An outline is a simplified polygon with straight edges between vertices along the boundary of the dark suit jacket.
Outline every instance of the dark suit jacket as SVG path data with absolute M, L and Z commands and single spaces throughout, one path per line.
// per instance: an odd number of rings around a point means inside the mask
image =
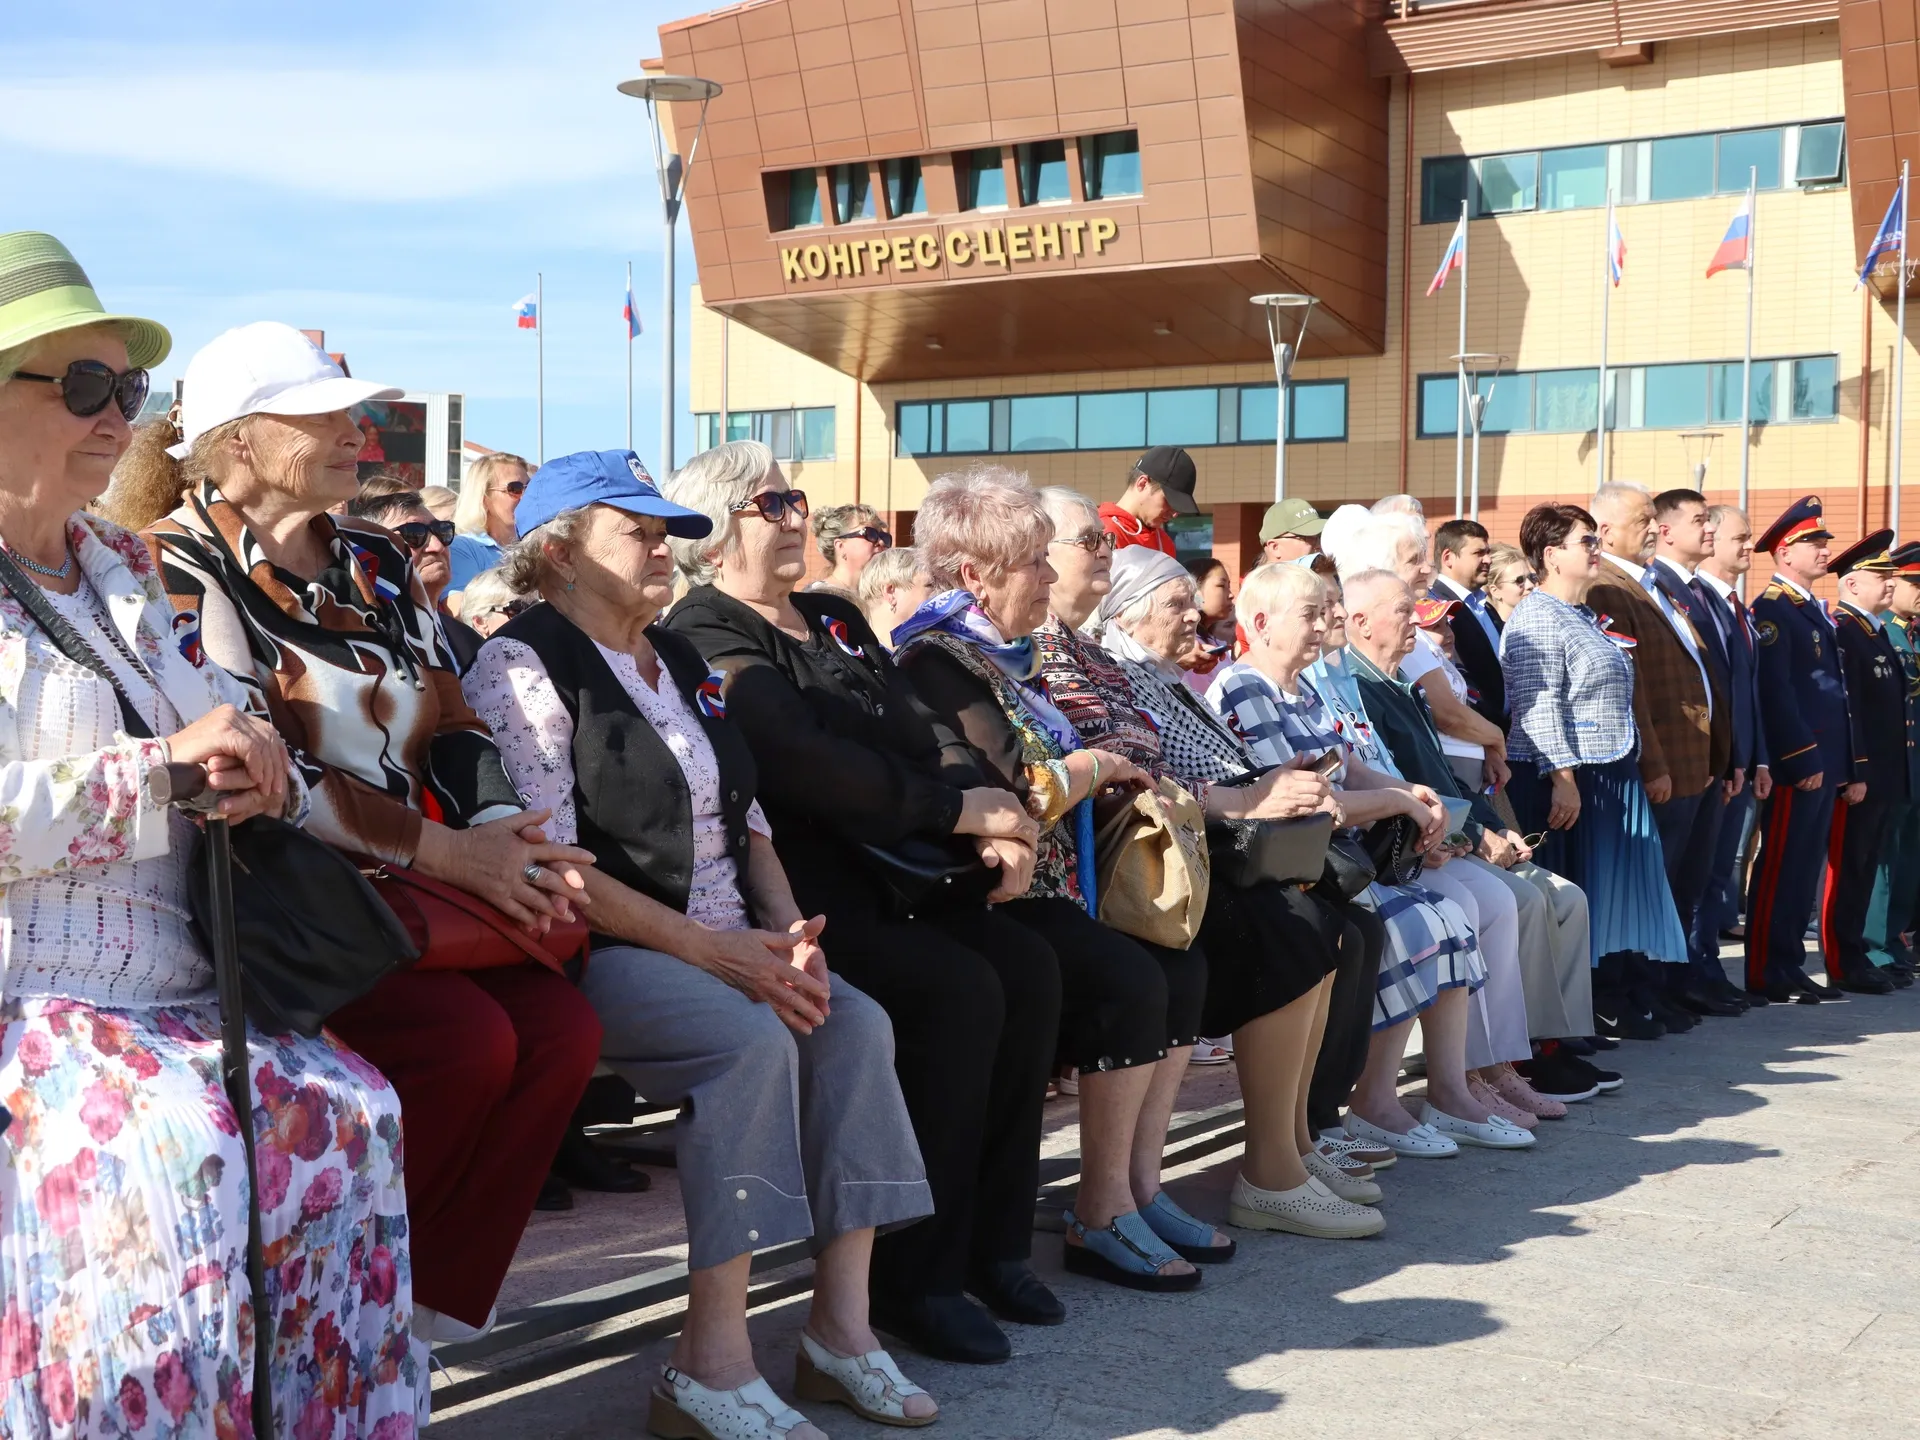
M 1715 602 L 1711 608 L 1706 600 L 1670 568 L 1656 559 L 1649 569 L 1663 595 L 1692 624 L 1711 686 L 1713 711 L 1712 728 L 1713 754 L 1723 761 L 1717 778 L 1729 778 L 1733 765 L 1733 703 L 1730 664 L 1720 618 L 1726 611 Z
M 1906 672 L 1900 656 L 1882 627 L 1877 628 L 1845 603 L 1837 605 L 1834 621 L 1847 693 L 1855 750 L 1854 780 L 1866 783 L 1868 798 L 1892 802 L 1908 801 L 1908 756 L 1913 744 L 1912 712 L 1906 701 Z
M 1777 577 L 1752 604 L 1760 678 L 1758 692 L 1774 782 L 1792 784 L 1820 773 L 1827 788 L 1850 782 L 1856 753 L 1836 632 L 1817 600 L 1806 599 Z
M 1724 772 L 1729 746 L 1724 739 L 1716 757 L 1714 727 L 1708 715 L 1708 696 L 1697 665 L 1655 600 L 1634 577 L 1603 555 L 1597 581 L 1586 602 L 1596 615 L 1607 617 L 1606 629 L 1632 638 L 1635 673 L 1634 709 L 1641 740 L 1640 770 L 1645 783 L 1670 776 L 1675 798 L 1701 793 Z
M 1486 631 L 1463 601 L 1450 620 L 1459 667 L 1472 690 L 1468 702 L 1476 712 L 1505 731 L 1509 724 L 1505 692 L 1505 682 L 1496 641 L 1489 638 Z M 1436 579 L 1430 590 L 1430 598 L 1454 603 L 1459 598 Z M 1497 633 L 1501 627 L 1498 617 L 1489 609 L 1487 613 Z

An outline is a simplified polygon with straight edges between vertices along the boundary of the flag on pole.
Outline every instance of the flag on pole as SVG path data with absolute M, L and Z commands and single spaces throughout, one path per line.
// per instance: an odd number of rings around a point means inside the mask
M 622 314 L 627 323 L 629 339 L 636 338 L 642 334 L 642 326 L 629 280 L 625 296 Z
M 538 329 L 538 304 L 536 295 L 528 294 L 515 303 L 513 310 L 516 320 L 517 328 L 533 330 Z
M 1467 218 L 1463 215 L 1457 224 L 1436 272 L 1425 293 L 1429 298 L 1444 288 L 1451 271 L 1464 267 Z
M 1611 284 L 1616 288 L 1620 285 L 1623 275 L 1627 249 L 1625 240 L 1617 224 L 1610 200 L 1608 209 L 1607 264 Z
M 1707 279 L 1724 270 L 1750 267 L 1752 254 L 1752 227 L 1751 196 L 1743 200 L 1710 262 L 1706 272 Z
M 1855 287 L 1866 282 L 1883 256 L 1900 253 L 1904 240 L 1903 188 L 1896 187 L 1893 197 L 1866 256 Z

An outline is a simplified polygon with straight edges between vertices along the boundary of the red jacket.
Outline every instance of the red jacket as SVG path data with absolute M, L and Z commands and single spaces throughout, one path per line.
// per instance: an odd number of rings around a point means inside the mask
M 1104 528 L 1116 538 L 1116 548 L 1138 545 L 1151 547 L 1169 556 L 1176 556 L 1176 547 L 1172 535 L 1164 527 L 1147 525 L 1115 503 L 1106 503 L 1099 506 L 1099 517 Z

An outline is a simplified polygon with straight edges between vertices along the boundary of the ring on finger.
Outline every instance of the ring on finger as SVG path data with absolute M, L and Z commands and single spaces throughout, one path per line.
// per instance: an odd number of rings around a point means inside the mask
M 529 885 L 539 886 L 545 874 L 544 867 L 536 863 L 530 863 L 522 870 L 523 877 Z

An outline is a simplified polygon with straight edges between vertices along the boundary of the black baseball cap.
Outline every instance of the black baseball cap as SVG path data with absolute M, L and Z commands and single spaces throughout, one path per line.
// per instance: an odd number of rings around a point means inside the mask
M 1144 476 L 1160 485 L 1174 511 L 1182 515 L 1194 515 L 1200 512 L 1194 497 L 1196 469 L 1193 459 L 1185 449 L 1171 446 L 1156 446 L 1143 453 L 1133 468 L 1133 475 Z

